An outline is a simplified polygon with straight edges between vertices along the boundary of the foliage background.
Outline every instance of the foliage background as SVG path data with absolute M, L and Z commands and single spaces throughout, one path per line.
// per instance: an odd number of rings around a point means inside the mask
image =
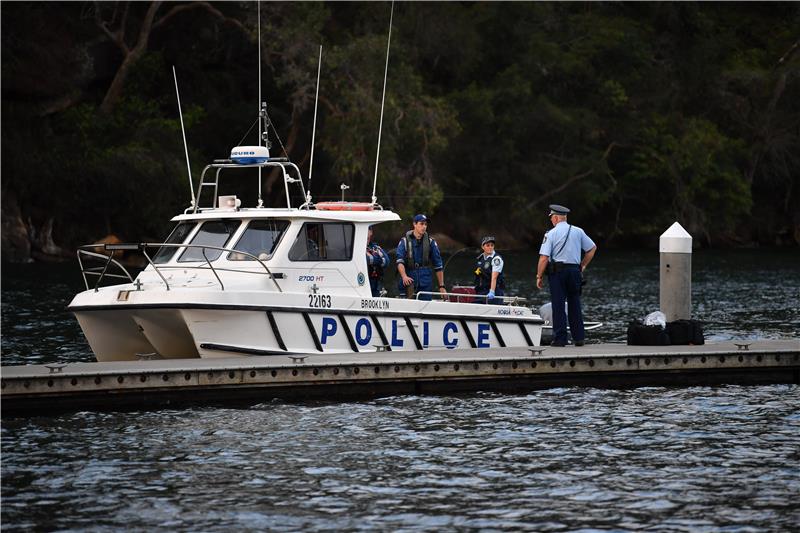
M 800 244 L 800 4 L 759 2 L 557 3 L 395 3 L 395 9 L 378 182 L 378 200 L 406 217 L 421 210 L 433 216 L 432 230 L 471 245 L 484 233 L 498 234 L 505 248 L 534 246 L 547 228 L 546 205 L 558 202 L 574 209 L 572 219 L 605 246 L 649 246 L 677 219 L 703 247 Z M 125 240 L 158 240 L 167 232 L 169 218 L 188 206 L 189 195 L 171 68 L 177 68 L 194 178 L 214 158 L 227 157 L 258 113 L 256 2 L 2 3 L 2 149 L 3 257 L 24 260 L 26 238 L 30 255 L 53 255 L 113 233 Z M 350 184 L 349 200 L 369 199 L 372 186 L 390 3 L 292 3 L 262 2 L 263 93 L 282 145 L 305 174 L 309 165 L 318 47 L 324 45 L 312 190 L 316 200 L 340 198 L 339 183 Z M 272 174 L 263 180 L 268 205 L 280 204 L 283 185 Z M 254 185 L 244 193 L 244 204 L 256 202 Z M 273 135 L 273 155 L 282 152 Z M 258 142 L 254 133 L 244 143 Z

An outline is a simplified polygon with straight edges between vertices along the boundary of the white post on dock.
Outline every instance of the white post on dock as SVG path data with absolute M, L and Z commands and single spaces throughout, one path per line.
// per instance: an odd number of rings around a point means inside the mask
M 681 319 L 691 319 L 691 270 L 692 236 L 676 221 L 671 227 L 660 236 L 659 248 L 660 254 L 660 309 L 666 316 L 666 320 L 669 322 Z

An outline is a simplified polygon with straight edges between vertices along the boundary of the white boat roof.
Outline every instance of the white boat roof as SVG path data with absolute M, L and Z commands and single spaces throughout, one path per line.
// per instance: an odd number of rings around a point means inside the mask
M 387 210 L 355 211 L 311 210 L 295 208 L 240 208 L 239 210 L 223 209 L 205 209 L 201 212 L 177 215 L 170 220 L 174 222 L 198 220 L 221 219 L 250 219 L 271 218 L 317 220 L 348 221 L 359 223 L 366 223 L 375 224 L 385 222 L 402 220 L 397 213 Z

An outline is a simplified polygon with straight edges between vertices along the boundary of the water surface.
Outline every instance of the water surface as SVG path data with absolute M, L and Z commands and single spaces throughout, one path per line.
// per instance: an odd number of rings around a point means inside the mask
M 354 403 L 310 404 L 268 403 L 241 410 L 201 409 L 114 414 L 80 413 L 56 417 L 3 421 L 3 529 L 83 529 L 112 530 L 124 528 L 220 531 L 235 530 L 381 530 L 386 531 L 495 530 L 565 531 L 572 530 L 739 531 L 791 531 L 800 523 L 800 390 L 795 385 L 751 387 L 643 388 L 634 390 L 556 389 L 521 396 L 483 393 L 452 397 L 393 397 Z
M 401 531 L 797 531 L 800 519 L 800 388 L 796 385 L 617 389 L 563 388 L 523 394 L 477 393 L 453 396 L 399 396 L 354 402 L 270 402 L 243 409 L 207 408 L 118 413 L 81 412 L 49 417 L 3 418 L 0 439 L 2 450 L 2 529 L 10 531 L 48 530 L 293 531 L 326 530 Z M 774 338 L 797 338 L 800 277 L 797 252 L 697 252 L 693 258 L 694 316 L 704 320 L 710 340 Z M 4 265 L 2 281 L 2 364 L 92 360 L 87 344 L 64 306 L 83 283 L 72 265 Z M 658 253 L 617 252 L 599 255 L 592 265 L 584 299 L 587 317 L 608 324 L 591 339 L 623 342 L 626 323 L 658 308 Z M 546 301 L 546 295 L 533 289 L 534 255 L 508 254 L 509 291 L 526 295 L 535 307 Z M 448 266 L 447 282 L 468 282 L 472 257 L 458 255 Z

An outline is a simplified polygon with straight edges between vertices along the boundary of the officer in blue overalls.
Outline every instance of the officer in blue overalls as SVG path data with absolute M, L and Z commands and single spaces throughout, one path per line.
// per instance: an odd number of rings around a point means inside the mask
M 485 236 L 481 242 L 481 247 L 483 251 L 476 259 L 477 262 L 475 272 L 475 290 L 477 295 L 486 295 L 488 298 L 476 298 L 476 302 L 481 303 L 498 304 L 502 304 L 503 300 L 494 296 L 503 296 L 505 285 L 503 271 L 504 263 L 502 257 L 495 252 L 495 238 L 492 236 Z
M 427 233 L 428 218 L 423 214 L 416 214 L 413 219 L 413 229 L 407 232 L 400 241 L 397 248 L 398 289 L 401 296 L 413 297 L 413 292 L 433 292 L 433 272 L 435 272 L 439 292 L 446 294 L 443 275 L 443 263 L 437 243 Z M 419 299 L 430 300 L 431 295 L 422 295 Z
M 366 255 L 368 270 L 368 275 L 373 298 L 380 296 L 383 289 L 383 277 L 385 268 L 389 266 L 390 260 L 389 255 L 377 243 L 373 241 L 373 229 L 371 225 L 368 230 L 368 243 L 366 251 Z
M 565 346 L 567 342 L 565 300 L 569 310 L 569 324 L 575 346 L 583 346 L 585 337 L 580 298 L 582 273 L 594 257 L 597 247 L 582 229 L 567 223 L 567 215 L 571 210 L 556 204 L 551 204 L 549 216 L 554 228 L 546 233 L 539 252 L 540 256 L 538 263 L 536 285 L 540 290 L 543 286 L 543 276 L 547 273 L 551 296 L 553 319 L 553 339 L 550 346 Z

